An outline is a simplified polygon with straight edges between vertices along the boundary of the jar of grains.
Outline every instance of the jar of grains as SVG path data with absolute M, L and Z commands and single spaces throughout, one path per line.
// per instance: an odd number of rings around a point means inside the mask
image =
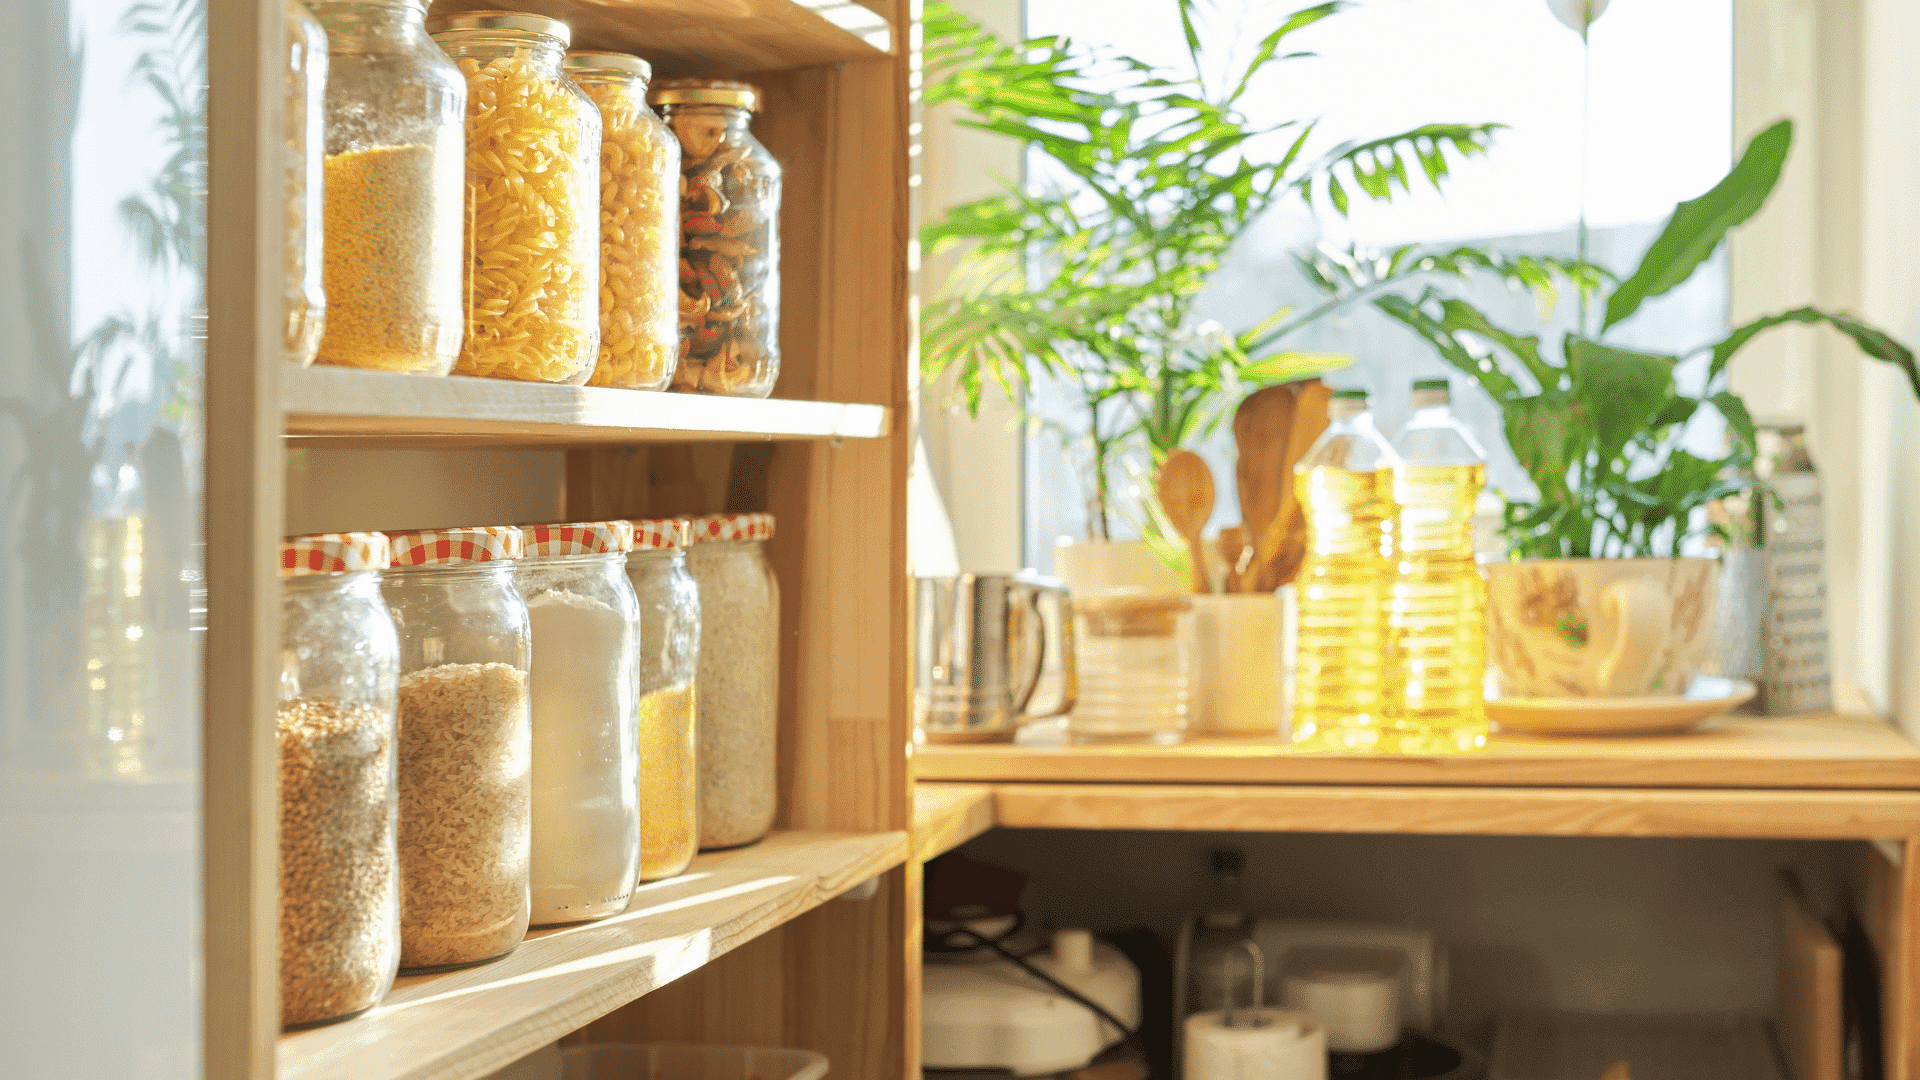
M 678 348 L 676 269 L 678 254 L 680 148 L 645 98 L 651 66 L 639 58 L 620 53 L 576 51 L 567 53 L 565 70 L 599 108 L 602 127 L 600 237 L 600 355 L 588 384 L 647 390 L 663 390 L 670 381 Z
M 326 31 L 330 55 L 326 91 L 324 187 L 324 285 L 329 307 L 318 359 L 323 363 L 434 375 L 447 374 L 459 352 L 464 314 L 460 275 L 464 210 L 463 170 L 465 86 L 456 67 L 425 33 L 425 0 L 310 0 L 309 7 Z
M 318 351 L 326 314 L 322 272 L 323 167 L 328 49 L 325 31 L 301 3 L 291 0 L 286 4 L 289 59 L 285 124 L 286 128 L 285 291 L 285 358 L 303 366 L 312 363 Z
M 523 553 L 515 574 L 530 617 L 533 642 L 531 678 L 532 761 L 531 922 L 536 925 L 576 922 L 617 914 L 627 907 L 639 868 L 640 830 L 637 682 L 639 610 L 624 568 L 634 532 L 627 520 L 522 527 Z
M 389 541 L 381 533 L 345 533 L 288 538 L 281 547 L 281 677 L 277 715 L 280 869 L 279 963 L 281 1022 L 287 1028 L 349 1017 L 376 1004 L 390 989 L 400 960 L 394 771 L 398 642 L 380 587 L 380 571 L 389 564 Z
M 597 108 L 561 69 L 571 30 L 562 21 L 525 13 L 475 13 L 437 15 L 429 25 L 435 41 L 454 59 L 467 80 L 466 175 L 469 214 L 463 270 L 467 281 L 466 339 L 455 369 L 462 374 L 564 384 L 584 384 L 592 373 L 599 355 L 599 238 L 601 127 Z
M 652 881 L 677 875 L 686 869 L 699 847 L 697 808 L 698 789 L 695 693 L 700 633 L 700 600 L 698 588 L 687 569 L 686 550 L 691 523 L 683 518 L 634 521 L 634 549 L 627 559 L 627 572 L 639 601 L 641 654 L 639 667 L 641 771 L 640 775 L 641 843 L 640 881 Z
M 529 925 L 531 742 L 529 711 L 530 628 L 527 608 L 515 584 L 514 562 L 521 554 L 521 533 L 515 527 L 473 527 L 392 534 L 393 561 L 382 582 L 400 640 L 398 785 L 402 967 L 412 971 L 438 970 L 493 959 L 513 950 Z
M 672 388 L 744 397 L 766 397 L 771 393 L 779 368 L 778 325 L 779 295 L 778 220 L 781 191 L 781 167 L 748 130 L 749 116 L 758 107 L 759 91 L 745 83 L 709 79 L 667 78 L 655 81 L 648 100 L 660 108 L 682 149 L 680 294 L 679 298 L 680 354 Z
M 696 680 L 699 786 L 698 811 L 701 849 L 730 847 L 757 841 L 770 830 L 777 808 L 776 740 L 779 649 L 779 588 L 761 549 L 774 532 L 774 516 L 764 513 L 703 516 L 692 520 L 688 568 L 697 585 L 700 607 L 699 658 Z

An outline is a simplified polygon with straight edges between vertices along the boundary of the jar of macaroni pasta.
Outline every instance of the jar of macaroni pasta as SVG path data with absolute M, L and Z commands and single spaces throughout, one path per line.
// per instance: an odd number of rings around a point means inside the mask
M 464 317 L 462 274 L 466 85 L 455 65 L 425 32 L 425 0 L 311 0 L 308 7 L 326 31 L 329 53 L 326 81 L 323 240 L 323 280 L 328 309 L 317 362 L 439 376 L 449 372 L 460 350 Z
M 286 359 L 301 365 L 311 364 L 317 355 L 324 326 L 326 304 L 322 268 L 324 138 L 328 51 L 326 32 L 302 4 L 289 0 L 287 7 L 288 57 L 286 114 L 285 292 L 283 297 Z
M 277 717 L 280 869 L 279 964 L 281 1022 L 284 1027 L 307 1026 L 354 1015 L 376 1004 L 391 987 L 400 958 L 394 763 L 399 656 L 395 630 L 381 592 L 380 573 L 389 563 L 389 541 L 381 533 L 338 533 L 287 538 L 281 546 L 281 674 Z
M 523 553 L 515 575 L 529 614 L 532 637 L 531 700 L 532 746 L 531 921 L 536 926 L 605 918 L 626 910 L 639 871 L 641 832 L 638 684 L 640 612 L 625 569 L 634 529 L 627 520 L 522 526 Z
M 529 896 L 532 758 L 529 687 L 532 652 L 528 609 L 515 583 L 515 562 L 522 554 L 522 535 L 516 526 L 491 526 L 392 533 L 393 557 L 382 584 L 400 642 L 398 773 L 402 968 L 416 973 L 462 966 L 501 957 L 517 946 L 529 925 Z
M 778 322 L 780 296 L 778 230 L 782 175 L 780 166 L 749 131 L 749 120 L 759 104 L 759 91 L 745 83 L 714 79 L 666 78 L 656 80 L 648 94 L 681 144 L 681 258 L 679 266 L 680 355 L 671 388 L 742 397 L 766 397 L 771 393 L 779 370 Z
M 467 81 L 466 176 L 469 215 L 463 271 L 466 279 L 466 337 L 455 371 L 459 374 L 580 385 L 591 376 L 599 355 L 599 251 L 601 126 L 597 108 L 562 69 L 571 30 L 560 20 L 523 13 L 473 12 L 436 16 L 428 25 L 434 39 L 456 63 Z
M 780 591 L 762 548 L 773 535 L 774 517 L 767 513 L 715 515 L 693 519 L 687 563 L 698 589 L 700 608 L 699 656 L 695 684 L 699 785 L 698 810 L 701 849 L 726 848 L 758 841 L 770 830 L 777 812 L 777 759 Z
M 627 572 L 637 596 L 640 614 L 640 737 L 641 881 L 673 877 L 686 869 L 699 848 L 697 809 L 699 786 L 695 708 L 701 608 L 698 589 L 686 566 L 691 522 L 685 519 L 653 519 L 634 521 L 634 546 L 626 561 Z
M 652 67 L 636 56 L 610 52 L 569 51 L 564 70 L 599 108 L 602 128 L 600 183 L 600 356 L 588 384 L 647 390 L 663 390 L 671 379 L 678 350 L 677 287 L 680 147 L 645 99 Z

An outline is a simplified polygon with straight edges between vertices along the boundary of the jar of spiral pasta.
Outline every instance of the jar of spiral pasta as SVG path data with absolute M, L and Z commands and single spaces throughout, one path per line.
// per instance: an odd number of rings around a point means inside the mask
M 591 376 L 599 355 L 599 251 L 601 127 L 598 109 L 563 71 L 562 60 L 571 35 L 566 23 L 542 16 L 508 12 L 474 12 L 437 16 L 428 23 L 434 39 L 456 63 L 468 82 L 466 164 L 469 215 L 466 239 L 466 337 L 455 371 L 459 374 L 580 385 Z
M 281 1021 L 284 1028 L 310 1025 L 355 1015 L 377 1003 L 391 987 L 400 957 L 394 775 L 398 644 L 378 579 L 389 561 L 389 541 L 381 533 L 338 533 L 287 538 L 281 546 L 281 678 L 277 717 L 280 869 L 279 962 Z
M 438 376 L 447 374 L 459 353 L 464 317 L 461 275 L 464 208 L 464 123 L 466 88 L 457 68 L 425 32 L 425 0 L 311 0 L 308 6 L 326 32 L 329 54 L 326 80 L 323 239 L 323 281 L 328 309 L 317 362 Z
M 285 322 L 285 356 L 301 366 L 313 363 L 324 331 L 325 305 L 322 270 L 322 244 L 324 129 L 328 52 L 325 31 L 301 3 L 291 0 L 287 3 L 288 61 L 285 124 L 286 133 L 285 288 L 283 303 Z
M 700 848 L 733 848 L 765 837 L 776 817 L 780 591 L 762 547 L 773 535 L 774 517 L 765 513 L 711 515 L 692 520 L 687 565 L 697 585 L 700 607 L 699 657 L 696 678 L 696 720 L 698 747 Z
M 680 354 L 672 389 L 746 397 L 766 397 L 771 393 L 779 370 L 778 321 L 779 308 L 778 221 L 781 192 L 781 167 L 747 129 L 760 92 L 746 83 L 714 79 L 668 78 L 655 80 L 648 99 L 660 109 L 682 149 L 681 252 L 679 267 Z
M 588 384 L 647 390 L 663 390 L 670 382 L 678 349 L 676 270 L 678 255 L 680 149 L 677 141 L 645 101 L 651 65 L 637 57 L 613 52 L 574 51 L 567 54 L 564 70 L 599 108 L 602 123 L 600 235 L 601 270 L 599 359 Z
M 383 576 L 383 589 L 400 641 L 398 764 L 401 966 L 414 973 L 462 966 L 501 957 L 518 945 L 528 928 L 531 812 L 530 629 L 528 609 L 515 582 L 515 562 L 523 551 L 519 528 L 475 526 L 392 534 L 392 566 Z
M 639 880 L 650 881 L 675 876 L 686 869 L 699 847 L 697 804 L 699 787 L 695 704 L 700 625 L 700 597 L 685 560 L 691 524 L 687 519 L 634 520 L 634 546 L 625 564 L 639 603 L 641 645 L 639 671 L 641 854 Z

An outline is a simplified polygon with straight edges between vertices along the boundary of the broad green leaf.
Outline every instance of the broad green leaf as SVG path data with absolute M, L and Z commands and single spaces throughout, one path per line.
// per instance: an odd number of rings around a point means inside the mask
M 1477 356 L 1436 318 L 1420 305 L 1397 295 L 1386 294 L 1372 300 L 1375 308 L 1406 326 L 1427 341 L 1449 363 L 1475 380 L 1489 396 L 1503 407 L 1522 398 L 1520 387 L 1492 358 Z
M 1905 374 L 1916 395 L 1920 398 L 1920 370 L 1910 349 L 1886 333 L 1848 314 L 1803 307 L 1772 315 L 1762 317 L 1737 328 L 1726 338 L 1712 347 L 1709 382 L 1718 377 L 1738 350 L 1759 333 L 1789 322 L 1808 324 L 1826 323 L 1850 337 L 1859 348 L 1870 357 L 1893 364 Z
M 1441 324 L 1449 331 L 1466 331 L 1487 340 L 1500 347 L 1520 361 L 1542 390 L 1558 390 L 1563 372 L 1546 361 L 1539 353 L 1539 336 L 1520 336 L 1493 325 L 1483 313 L 1462 300 L 1447 300 L 1441 305 L 1445 316 Z
M 1663 294 L 1682 283 L 1715 251 L 1729 230 L 1751 218 L 1760 209 L 1781 175 L 1792 140 L 1792 121 L 1781 120 L 1754 137 L 1733 169 L 1720 182 L 1700 197 L 1679 204 L 1661 233 L 1645 253 L 1638 268 L 1609 297 L 1602 329 L 1610 328 L 1633 314 L 1645 300 Z
M 1615 461 L 1635 435 L 1648 429 L 1675 393 L 1673 374 L 1675 358 L 1614 348 L 1568 333 L 1563 347 L 1568 359 L 1573 395 L 1584 418 L 1592 425 L 1595 451 L 1602 465 Z
M 1273 385 L 1317 377 L 1352 365 L 1355 361 L 1351 356 L 1336 354 L 1321 354 L 1297 352 L 1285 352 L 1261 358 L 1240 369 L 1239 376 L 1242 381 L 1257 386 Z
M 1722 391 L 1712 395 L 1710 400 L 1726 420 L 1730 431 L 1735 438 L 1735 446 L 1751 454 L 1757 447 L 1757 433 L 1754 421 L 1743 400 L 1737 395 L 1729 391 Z
M 1519 463 L 1539 489 L 1541 502 L 1572 502 L 1568 479 L 1578 438 L 1573 426 L 1575 419 L 1570 403 L 1558 394 L 1543 394 L 1509 401 L 1503 404 L 1503 427 L 1510 447 Z

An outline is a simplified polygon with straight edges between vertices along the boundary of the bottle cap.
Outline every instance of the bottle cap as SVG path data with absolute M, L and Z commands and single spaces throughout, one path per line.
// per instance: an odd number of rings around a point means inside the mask
M 1332 391 L 1331 400 L 1349 400 L 1366 401 L 1369 395 L 1367 390 L 1360 388 L 1337 388 Z
M 1413 391 L 1434 390 L 1450 391 L 1450 380 L 1444 377 L 1436 377 L 1434 378 L 1421 378 L 1413 381 L 1412 386 Z

